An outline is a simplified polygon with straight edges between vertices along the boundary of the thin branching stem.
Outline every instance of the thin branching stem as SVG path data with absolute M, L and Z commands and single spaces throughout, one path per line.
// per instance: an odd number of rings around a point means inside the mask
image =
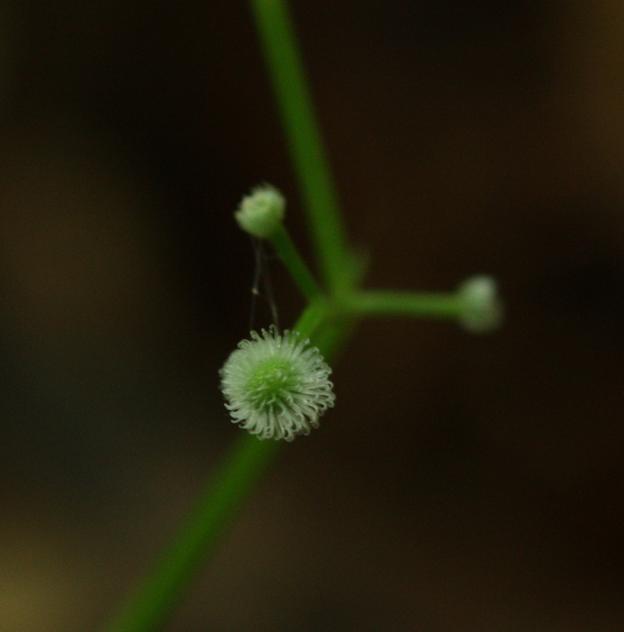
M 294 166 L 304 198 L 313 242 L 328 295 L 324 295 L 285 230 L 277 232 L 272 242 L 309 304 L 293 328 L 311 340 L 329 363 L 344 345 L 355 324 L 362 316 L 381 315 L 429 316 L 439 318 L 456 318 L 460 312 L 460 304 L 457 294 L 422 294 L 407 292 L 355 291 L 363 268 L 347 249 L 335 191 L 305 80 L 304 74 L 285 0 L 250 0 L 287 136 Z M 281 444 L 274 441 L 262 441 L 245 433 L 240 436 L 216 470 L 197 503 L 197 507 L 165 553 L 128 602 L 115 621 L 107 628 L 109 632 L 148 632 L 162 629 L 181 600 L 195 575 L 216 549 L 227 529 L 275 456 Z
M 462 307 L 461 299 L 456 292 L 446 293 L 430 293 L 368 290 L 355 292 L 341 298 L 341 309 L 346 312 L 356 314 L 360 316 L 395 316 L 432 317 L 438 319 L 454 319 L 461 315 Z
M 304 70 L 287 4 L 284 0 L 250 0 L 264 56 L 268 67 L 295 171 L 303 197 L 313 243 L 324 282 L 330 292 L 334 293 L 345 280 L 341 272 L 348 259 L 345 237 L 334 184 L 330 173 L 329 164 L 306 81 Z
M 297 286 L 303 295 L 308 301 L 313 302 L 321 297 L 322 291 L 294 243 L 284 225 L 281 223 L 269 238 L 276 252 L 282 261 Z

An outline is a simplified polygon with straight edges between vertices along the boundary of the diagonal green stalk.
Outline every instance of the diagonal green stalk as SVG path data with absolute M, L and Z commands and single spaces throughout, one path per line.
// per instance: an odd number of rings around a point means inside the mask
M 118 617 L 107 629 L 111 632 L 145 632 L 162 629 L 171 616 L 199 568 L 216 548 L 225 529 L 235 516 L 242 502 L 251 492 L 260 476 L 275 456 L 278 446 L 276 442 L 262 442 L 246 434 L 239 437 L 229 453 L 216 471 L 207 488 L 200 498 L 195 511 L 177 535 L 173 543 Z
M 329 313 L 327 305 L 324 300 L 318 299 L 307 306 L 302 313 L 294 327 L 294 329 L 307 338 L 316 339 L 319 334 L 319 330 L 327 326 Z M 331 346 L 327 348 L 331 353 Z
M 269 238 L 276 252 L 291 275 L 292 278 L 305 298 L 311 302 L 319 299 L 322 295 L 322 291 L 308 267 L 305 261 L 301 256 L 284 225 L 281 223 Z
M 192 513 L 172 544 L 140 586 L 116 619 L 107 628 L 107 632 L 149 632 L 162 629 L 168 621 L 200 568 L 215 551 L 227 528 L 235 518 L 267 468 L 274 459 L 281 445 L 274 441 L 261 441 L 245 433 L 237 440 L 224 460 L 213 475 L 205 491 L 199 499 L 196 510 Z M 322 303 L 314 303 L 304 310 L 294 328 L 317 344 L 316 339 L 327 360 L 331 359 L 345 341 L 345 336 L 334 336 L 324 345 L 321 340 L 327 313 Z
M 309 93 L 292 23 L 285 0 L 250 0 L 265 59 L 268 67 L 299 184 L 304 200 L 311 234 L 323 279 L 330 292 L 336 292 L 344 282 L 344 276 L 340 273 L 348 258 L 345 237 L 335 189 L 328 165 L 328 161 Z
M 454 319 L 459 317 L 463 310 L 462 298 L 455 292 L 424 293 L 416 292 L 382 291 L 367 290 L 352 293 L 341 298 L 340 305 L 342 311 L 363 316 L 399 316 L 434 317 L 438 319 Z

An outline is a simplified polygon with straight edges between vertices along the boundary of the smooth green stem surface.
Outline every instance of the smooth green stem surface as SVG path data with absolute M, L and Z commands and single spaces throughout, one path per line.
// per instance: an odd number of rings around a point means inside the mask
M 323 300 L 318 299 L 306 307 L 293 328 L 303 336 L 309 338 L 316 338 L 319 329 L 322 325 L 325 326 L 328 313 L 327 305 Z
M 309 301 L 313 301 L 321 296 L 321 290 L 315 279 L 291 238 L 287 230 L 282 223 L 269 238 L 276 252 L 291 275 L 297 286 L 305 298 Z
M 286 2 L 282 0 L 252 0 L 251 4 L 258 32 L 288 141 L 291 156 L 305 203 L 309 226 L 324 281 L 330 291 L 334 292 L 344 279 L 340 272 L 347 258 L 346 243 L 337 198 L 326 155 L 307 86 L 303 68 Z
M 261 441 L 250 435 L 246 434 L 239 437 L 230 452 L 217 470 L 208 487 L 199 500 L 197 508 L 181 531 L 172 545 L 120 615 L 107 629 L 111 632 L 145 632 L 163 629 L 199 567 L 216 547 L 224 530 L 233 519 L 241 503 L 249 494 L 280 446 L 275 442 Z
M 453 319 L 460 316 L 462 309 L 462 302 L 457 293 L 432 293 L 381 291 L 359 291 L 344 297 L 341 301 L 341 309 L 361 316 L 370 315 L 399 316 L 432 317 L 439 319 Z

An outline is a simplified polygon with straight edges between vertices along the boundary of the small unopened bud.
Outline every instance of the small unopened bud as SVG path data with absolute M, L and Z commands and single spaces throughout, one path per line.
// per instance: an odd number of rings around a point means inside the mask
M 243 198 L 238 209 L 235 213 L 235 217 L 239 225 L 243 230 L 256 237 L 265 239 L 271 236 L 282 222 L 285 214 L 285 200 L 283 196 L 277 189 L 270 185 L 262 185 L 253 189 L 252 193 Z
M 460 322 L 465 329 L 474 333 L 483 333 L 491 331 L 501 326 L 503 315 L 503 307 L 497 292 L 496 280 L 488 276 L 480 275 L 469 278 L 460 285 L 458 292 L 461 305 L 461 310 L 459 318 Z

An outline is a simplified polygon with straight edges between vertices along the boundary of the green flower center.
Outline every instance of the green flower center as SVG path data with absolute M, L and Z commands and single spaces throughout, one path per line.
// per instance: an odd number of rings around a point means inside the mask
M 258 364 L 249 378 L 247 384 L 253 404 L 262 408 L 269 408 L 277 404 L 283 403 L 288 399 L 288 395 L 296 391 L 300 378 L 298 373 L 295 369 L 292 362 L 278 357 L 272 357 Z

